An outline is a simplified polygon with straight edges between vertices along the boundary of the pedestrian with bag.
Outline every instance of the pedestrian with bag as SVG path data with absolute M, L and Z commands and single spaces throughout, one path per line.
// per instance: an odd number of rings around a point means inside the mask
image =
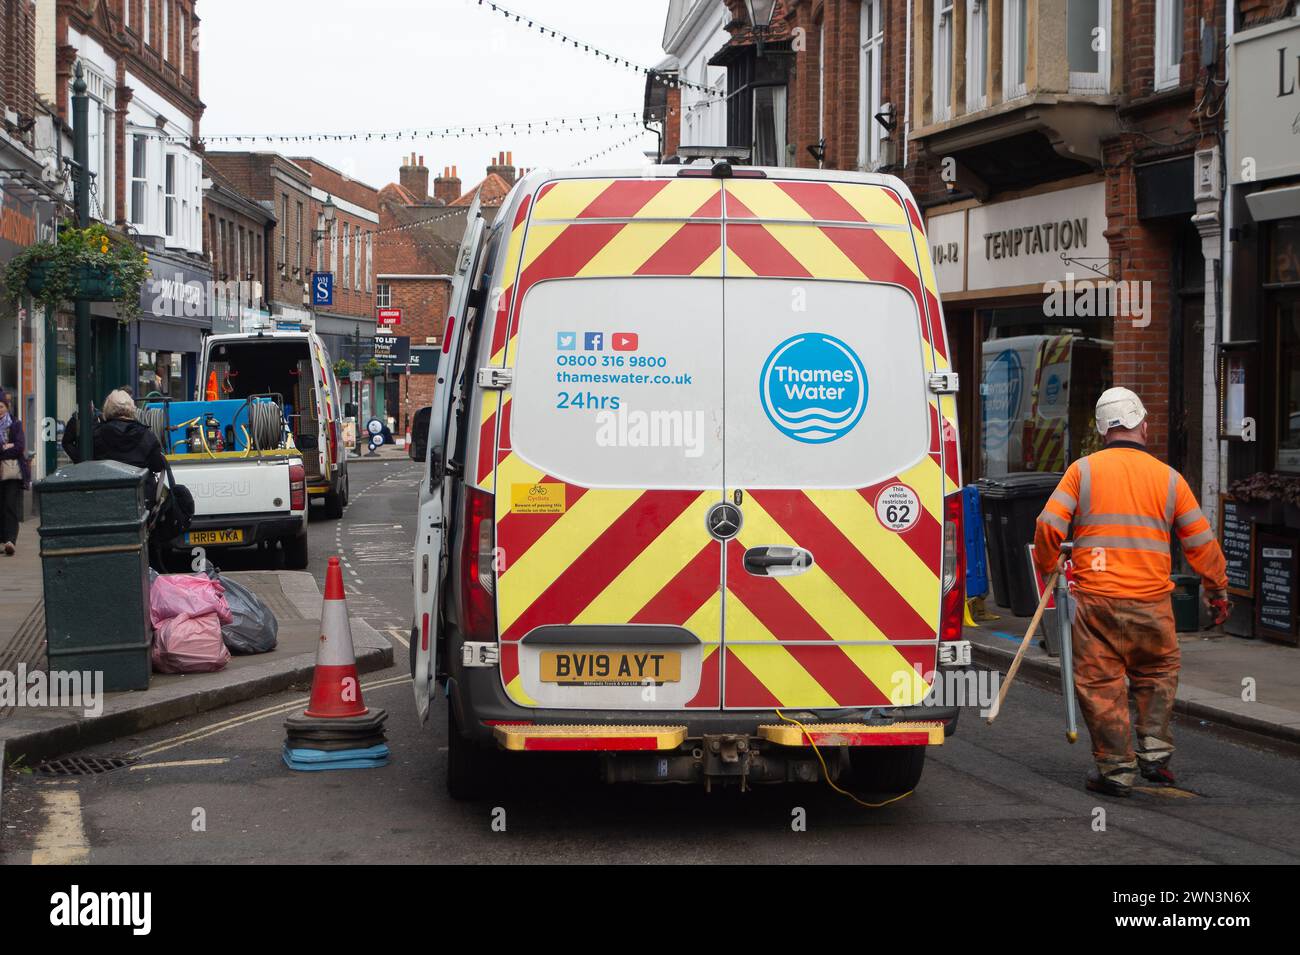
M 1073 592 L 1077 607 L 1072 626 L 1074 686 L 1092 741 L 1096 768 L 1087 778 L 1086 789 L 1111 796 L 1129 796 L 1138 776 L 1158 785 L 1173 786 L 1175 779 L 1168 766 L 1174 750 L 1170 726 L 1180 667 L 1180 650 L 1171 603 L 1171 541 L 1175 532 L 1190 566 L 1202 577 L 1202 595 L 1217 624 L 1227 616 L 1225 560 L 1218 542 L 1184 477 L 1146 450 L 1150 425 L 1141 398 L 1126 388 L 1108 388 L 1096 404 L 1096 423 L 1106 447 L 1071 464 L 1037 520 L 1034 559 L 1044 577 L 1063 567 L 1061 544 L 1073 530 Z M 1136 707 L 1136 753 L 1129 713 L 1130 690 Z
M 0 548 L 6 556 L 12 556 L 15 552 L 21 518 L 23 493 L 31 484 L 30 467 L 26 454 L 25 434 L 21 421 L 11 415 L 12 402 L 9 394 L 0 391 Z
M 147 505 L 152 509 L 157 501 L 157 476 L 165 472 L 167 465 L 160 441 L 150 428 L 137 420 L 136 404 L 130 393 L 122 388 L 110 393 L 105 400 L 101 415 L 93 424 L 93 452 L 95 460 L 111 460 L 145 469 L 149 472 L 146 481 Z M 65 429 L 64 447 L 74 462 L 78 462 L 76 429 L 77 425 L 74 417 Z

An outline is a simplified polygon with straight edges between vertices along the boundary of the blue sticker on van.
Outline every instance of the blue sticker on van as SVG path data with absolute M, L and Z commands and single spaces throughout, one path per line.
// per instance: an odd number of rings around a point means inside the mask
M 854 351 L 840 339 L 821 333 L 805 333 L 787 339 L 775 348 L 764 363 L 760 376 L 760 395 L 764 410 L 772 424 L 786 436 L 804 443 L 826 443 L 834 441 L 849 433 L 861 418 L 868 400 L 868 382 L 863 364 Z
M 986 450 L 995 450 L 1006 446 L 1013 425 L 1019 418 L 1024 376 L 1020 357 L 1014 349 L 1008 348 L 996 355 L 986 366 L 981 390 L 982 396 L 983 442 Z

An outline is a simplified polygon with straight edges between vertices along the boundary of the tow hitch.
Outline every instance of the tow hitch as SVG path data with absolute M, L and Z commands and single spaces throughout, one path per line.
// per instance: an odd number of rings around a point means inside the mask
M 747 781 L 750 769 L 751 753 L 748 737 L 742 734 L 727 734 L 709 735 L 705 734 L 702 739 L 704 780 L 706 792 L 710 792 L 713 780 L 720 777 L 723 781 L 739 778 L 741 792 L 748 790 Z

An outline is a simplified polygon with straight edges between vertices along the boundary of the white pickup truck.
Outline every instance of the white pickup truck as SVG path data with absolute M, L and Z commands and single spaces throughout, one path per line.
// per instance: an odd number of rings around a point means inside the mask
M 171 543 L 172 551 L 254 546 L 273 551 L 278 542 L 288 569 L 303 569 L 308 563 L 307 522 L 310 499 L 317 495 L 329 517 L 339 517 L 347 502 L 348 484 L 336 384 L 328 355 L 315 333 L 305 327 L 302 331 L 262 331 L 208 337 L 199 367 L 199 394 L 194 402 L 141 401 L 141 417 L 160 437 L 177 482 L 187 487 L 195 499 L 195 514 L 188 532 Z

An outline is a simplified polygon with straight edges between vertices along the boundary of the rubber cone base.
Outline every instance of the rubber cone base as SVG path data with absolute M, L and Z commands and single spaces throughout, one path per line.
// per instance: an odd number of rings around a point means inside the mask
M 300 748 L 292 748 L 286 744 L 282 753 L 283 760 L 289 768 L 299 771 L 317 771 L 347 769 L 361 769 L 378 768 L 388 764 L 390 751 L 386 744 L 357 749 L 352 749 L 328 752 L 319 750 Z

